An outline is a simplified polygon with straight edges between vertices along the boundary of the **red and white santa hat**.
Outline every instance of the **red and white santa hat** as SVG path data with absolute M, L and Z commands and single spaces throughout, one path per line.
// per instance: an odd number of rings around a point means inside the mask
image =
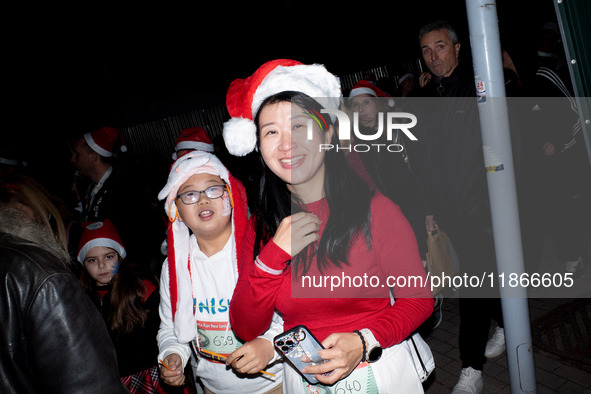
M 121 258 L 125 258 L 126 252 L 119 234 L 115 227 L 109 219 L 103 221 L 86 223 L 82 224 L 84 229 L 79 244 L 79 249 L 77 258 L 80 263 L 84 265 L 84 261 L 89 251 L 95 247 L 107 247 L 115 250 L 119 254 Z
M 113 152 L 118 139 L 122 142 L 120 148 L 121 152 L 126 152 L 127 148 L 123 142 L 123 136 L 120 130 L 116 128 L 106 126 L 84 134 L 84 138 L 87 143 L 95 152 L 104 157 L 109 157 L 113 156 Z
M 178 156 L 177 152 L 180 150 L 199 150 L 207 152 L 214 152 L 214 146 L 206 130 L 201 127 L 191 127 L 183 130 L 177 138 L 175 146 L 175 151 L 172 155 L 172 159 L 176 160 Z
M 256 148 L 256 127 L 253 120 L 263 101 L 270 96 L 285 91 L 297 91 L 316 99 L 326 109 L 338 109 L 341 103 L 342 97 L 340 82 L 338 78 L 326 70 L 324 66 L 319 64 L 305 65 L 295 60 L 283 59 L 277 59 L 265 63 L 261 66 L 250 76 L 244 79 L 236 79 L 231 83 L 226 96 L 226 103 L 231 119 L 224 123 L 223 130 L 223 135 L 226 146 L 231 154 L 237 156 L 245 156 Z
M 388 101 L 388 106 L 393 107 L 395 103 L 391 96 L 386 93 L 380 89 L 373 83 L 367 80 L 361 80 L 356 82 L 352 88 L 349 94 L 349 98 L 353 98 L 362 94 L 367 94 L 374 97 L 385 97 L 390 98 Z
M 243 237 L 245 233 L 248 220 L 248 211 L 246 193 L 245 189 L 241 182 L 232 175 L 216 156 L 206 152 L 196 150 L 188 153 L 177 159 L 171 167 L 167 183 L 158 195 L 159 200 L 165 200 L 165 211 L 169 218 L 167 238 L 167 261 L 169 273 L 169 282 L 172 314 L 174 323 L 174 331 L 179 340 L 187 342 L 195 338 L 196 329 L 193 311 L 193 301 L 192 288 L 188 264 L 190 248 L 190 232 L 185 223 L 178 220 L 177 193 L 179 188 L 193 175 L 203 173 L 218 175 L 228 185 L 232 211 L 232 217 L 233 235 L 235 240 L 236 268 L 239 261 Z

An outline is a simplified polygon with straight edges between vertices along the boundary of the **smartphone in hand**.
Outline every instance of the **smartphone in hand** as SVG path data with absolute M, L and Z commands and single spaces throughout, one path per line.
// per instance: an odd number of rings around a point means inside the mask
M 309 365 L 317 365 L 326 361 L 318 354 L 318 350 L 325 349 L 321 344 L 304 325 L 299 325 L 281 334 L 277 335 L 274 339 L 274 345 L 283 355 L 302 375 L 309 382 L 316 385 L 319 381 L 311 374 L 306 374 L 302 373 L 302 369 Z M 304 354 L 312 361 L 306 362 L 301 360 Z

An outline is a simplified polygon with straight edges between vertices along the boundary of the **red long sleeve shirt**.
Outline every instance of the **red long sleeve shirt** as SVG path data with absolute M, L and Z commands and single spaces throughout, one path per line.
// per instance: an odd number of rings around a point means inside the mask
M 268 329 L 275 308 L 283 316 L 285 331 L 299 324 L 306 325 L 321 342 L 331 333 L 350 332 L 364 328 L 370 329 L 382 347 L 389 347 L 404 340 L 429 317 L 433 309 L 433 298 L 429 287 L 394 287 L 393 291 L 396 300 L 393 306 L 389 297 L 375 298 L 350 298 L 353 293 L 363 296 L 364 289 L 337 288 L 330 292 L 330 281 L 328 287 L 302 288 L 302 275 L 292 275 L 292 269 L 287 264 L 291 257 L 271 240 L 261 250 L 259 256 L 253 256 L 255 233 L 252 222 L 246 232 L 239 278 L 230 306 L 231 323 L 237 335 L 248 342 Z M 371 203 L 371 249 L 368 250 L 364 235 L 358 236 L 350 249 L 348 266 L 340 269 L 333 266 L 321 273 L 317 268 L 315 257 L 306 275 L 362 277 L 378 276 L 384 285 L 387 276 L 406 279 L 412 277 L 421 278 L 426 285 L 426 274 L 420 258 L 414 233 L 398 206 L 377 192 Z M 306 210 L 318 216 L 322 222 L 320 230 L 321 234 L 328 219 L 328 207 L 326 199 L 306 205 Z M 292 288 L 295 296 L 308 298 L 292 298 Z

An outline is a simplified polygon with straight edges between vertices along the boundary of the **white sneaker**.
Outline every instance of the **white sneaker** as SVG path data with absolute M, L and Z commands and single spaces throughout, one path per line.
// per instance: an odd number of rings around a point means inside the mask
M 485 357 L 489 358 L 494 358 L 499 356 L 504 353 L 505 349 L 505 340 L 504 329 L 497 326 L 493 335 L 488 341 L 486 346 L 485 353 Z
M 467 367 L 462 369 L 460 377 L 458 383 L 454 387 L 451 394 L 480 394 L 483 390 L 483 384 L 482 371 L 475 370 L 471 367 Z

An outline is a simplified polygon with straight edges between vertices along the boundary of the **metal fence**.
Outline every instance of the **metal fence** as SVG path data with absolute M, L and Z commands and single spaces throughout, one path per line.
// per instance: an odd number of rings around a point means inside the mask
M 183 129 L 198 126 L 204 128 L 214 141 L 222 132 L 223 123 L 230 118 L 225 105 L 217 105 L 170 116 L 157 120 L 122 128 L 124 139 L 130 153 L 139 154 L 157 155 L 163 158 L 170 158 L 177 137 Z M 343 93 L 346 95 L 354 83 L 371 75 L 377 80 L 386 79 L 392 80 L 396 89 L 396 79 L 404 73 L 393 71 L 392 67 L 382 66 L 339 76 Z M 418 73 L 419 69 L 416 62 L 410 62 L 396 68 Z

